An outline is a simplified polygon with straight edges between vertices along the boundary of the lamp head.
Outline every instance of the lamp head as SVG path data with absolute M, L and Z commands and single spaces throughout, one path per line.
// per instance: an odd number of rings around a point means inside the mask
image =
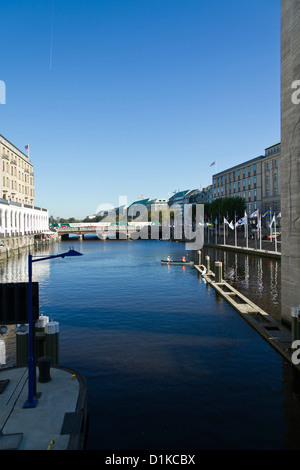
M 63 258 L 69 256 L 82 256 L 82 253 L 75 251 L 77 250 L 71 249 L 69 251 L 60 255 Z

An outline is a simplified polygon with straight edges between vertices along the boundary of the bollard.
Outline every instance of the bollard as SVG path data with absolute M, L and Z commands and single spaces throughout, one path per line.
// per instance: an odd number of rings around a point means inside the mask
M 40 315 L 36 323 L 36 332 L 44 332 L 46 324 L 49 323 L 49 318 L 48 316 Z
M 221 283 L 222 281 L 222 262 L 218 261 L 216 261 L 215 264 L 215 282 L 217 283 Z
M 300 339 L 300 324 L 299 326 L 300 320 L 300 307 L 292 307 L 291 317 L 292 321 L 291 326 L 292 342 L 296 340 Z
M 59 361 L 59 323 L 54 321 L 50 322 L 45 325 L 45 352 L 46 356 L 50 356 L 52 364 L 58 365 Z
M 206 264 L 207 274 L 210 270 L 210 258 L 208 255 L 204 258 L 206 259 Z
M 17 331 L 16 334 L 16 365 L 19 366 L 23 366 L 28 364 L 28 360 L 29 348 L 28 349 L 29 341 L 29 329 L 27 323 L 26 325 L 26 331 L 22 332 L 23 331 Z
M 35 333 L 36 345 L 36 358 L 40 357 L 45 356 L 45 325 L 49 322 L 49 318 L 48 316 L 40 315 L 39 318 L 36 323 Z
M 47 356 L 43 356 L 38 359 L 39 375 L 39 379 L 37 380 L 41 383 L 46 383 L 50 381 L 51 380 L 50 373 L 51 358 Z
M 200 267 L 201 263 L 201 250 L 198 250 L 198 264 Z

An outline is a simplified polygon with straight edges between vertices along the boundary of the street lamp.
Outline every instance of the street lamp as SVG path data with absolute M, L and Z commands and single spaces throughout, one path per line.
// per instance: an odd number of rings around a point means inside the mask
M 28 301 L 29 341 L 28 369 L 28 398 L 24 404 L 23 408 L 34 408 L 37 404 L 37 397 L 34 398 L 35 374 L 35 359 L 33 351 L 33 340 L 34 342 L 33 333 L 32 304 L 32 263 L 51 259 L 56 258 L 62 258 L 76 256 L 82 256 L 82 254 L 72 249 L 71 248 L 68 252 L 56 255 L 33 259 L 33 257 L 30 253 L 28 256 L 28 274 L 29 278 L 28 287 Z

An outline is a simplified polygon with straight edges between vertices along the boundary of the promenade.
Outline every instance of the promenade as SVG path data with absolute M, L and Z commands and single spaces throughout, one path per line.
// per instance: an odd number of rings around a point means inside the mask
M 28 397 L 28 367 L 16 367 L 0 370 L 0 450 L 78 450 L 83 449 L 87 424 L 87 394 L 85 380 L 76 372 L 68 369 L 57 367 L 50 367 L 50 381 L 43 383 L 38 382 L 39 374 L 37 370 L 37 386 L 38 402 L 35 408 L 24 408 L 23 406 Z
M 281 237 L 275 242 L 275 240 L 261 239 L 261 245 L 259 240 L 250 239 L 246 240 L 243 233 L 239 233 L 236 240 L 235 239 L 234 234 L 228 237 L 227 235 L 224 240 L 223 234 L 217 236 L 213 235 L 207 236 L 207 233 L 205 233 L 204 242 L 204 246 L 248 254 L 271 257 L 279 259 L 281 258 Z

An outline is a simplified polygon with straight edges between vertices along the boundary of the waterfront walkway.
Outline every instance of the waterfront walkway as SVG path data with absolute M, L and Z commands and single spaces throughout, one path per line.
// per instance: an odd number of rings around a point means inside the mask
M 281 259 L 281 252 L 270 249 L 261 249 L 253 247 L 248 246 L 248 247 L 231 245 L 229 244 L 225 245 L 221 243 L 218 244 L 206 243 L 205 242 L 204 247 L 206 247 L 218 249 L 240 253 L 244 254 L 248 254 L 258 256 L 265 256 L 278 259 Z M 273 248 L 268 246 L 267 246 L 267 248 Z
M 59 367 L 50 367 L 50 381 L 43 383 L 38 382 L 39 373 L 37 369 L 37 386 L 38 402 L 35 408 L 24 408 L 23 406 L 28 397 L 28 367 L 15 367 L 13 368 L 0 370 L 0 450 L 79 450 L 83 448 L 87 421 L 87 395 L 85 381 L 77 372 Z

